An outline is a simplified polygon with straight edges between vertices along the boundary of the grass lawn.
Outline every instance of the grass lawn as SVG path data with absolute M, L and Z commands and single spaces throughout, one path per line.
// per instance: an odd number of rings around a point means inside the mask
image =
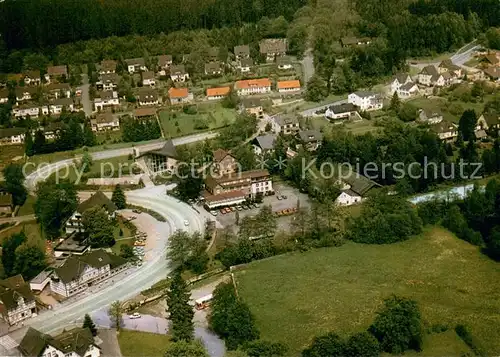
M 161 124 L 165 138 L 172 138 L 187 135 L 206 130 L 211 130 L 223 127 L 232 123 L 235 119 L 236 115 L 236 110 L 224 108 L 221 106 L 216 104 L 214 105 L 202 105 L 198 106 L 198 114 L 186 114 L 181 110 L 170 111 L 170 110 L 161 111 L 159 114 Z
M 122 133 L 119 129 L 118 131 L 112 131 L 104 132 L 96 134 L 96 142 L 100 144 L 98 145 L 103 145 L 106 143 L 120 142 L 122 139 Z
M 3 145 L 0 151 L 0 172 L 6 166 L 12 162 L 13 162 L 14 158 L 21 158 L 24 154 L 24 146 L 22 145 Z
M 332 331 L 345 335 L 366 329 L 372 322 L 376 311 L 381 307 L 383 299 L 395 294 L 412 298 L 418 301 L 425 325 L 445 324 L 452 328 L 459 323 L 465 323 L 480 342 L 489 355 L 500 353 L 500 313 L 500 292 L 497 287 L 500 276 L 500 265 L 481 254 L 478 248 L 458 239 L 446 230 L 436 227 L 427 229 L 424 233 L 407 241 L 389 245 L 362 245 L 349 242 L 338 248 L 328 248 L 280 256 L 272 259 L 254 262 L 236 272 L 236 278 L 239 294 L 249 305 L 256 318 L 263 339 L 287 343 L 295 354 L 308 345 L 314 336 Z M 442 341 L 443 345 L 433 346 L 434 351 L 445 351 L 450 356 L 455 350 Z
M 135 357 L 139 356 L 158 357 L 163 357 L 166 349 L 170 342 L 168 336 L 159 334 L 125 330 L 122 330 L 118 335 L 118 342 L 120 347 L 121 353 L 124 357 Z
M 418 98 L 408 101 L 408 103 L 412 104 L 418 108 L 426 109 L 432 111 L 434 110 L 442 113 L 445 120 L 448 120 L 452 122 L 458 123 L 460 117 L 464 110 L 471 109 L 475 110 L 476 114 L 480 116 L 483 110 L 485 102 L 490 98 L 486 96 L 484 102 L 470 102 L 454 101 L 450 103 L 446 98 L 441 97 L 423 98 L 424 97 Z M 453 105 L 459 108 L 459 114 L 454 114 L 451 109 Z
M 39 225 L 33 221 L 28 223 L 23 223 L 4 230 L 0 234 L 0 245 L 4 238 L 9 237 L 14 234 L 18 233 L 24 230 L 28 238 L 29 239 L 38 240 L 42 240 L 41 230 Z
M 122 174 L 125 174 L 130 167 L 130 165 L 135 162 L 127 156 L 120 156 L 101 160 L 97 160 L 93 162 L 92 166 L 89 172 L 85 173 L 84 176 L 91 177 L 95 177 L 110 176 L 117 177 L 121 164 L 122 170 Z M 51 176 L 59 175 L 59 179 L 68 179 L 73 182 L 76 182 L 80 174 L 79 170 L 73 166 L 62 167 L 57 173 L 55 173 Z M 110 174 L 114 173 L 114 175 Z
M 36 197 L 31 195 L 28 195 L 28 196 L 24 204 L 22 205 L 18 211 L 17 215 L 20 216 L 29 215 L 34 214 L 34 206 L 36 199 Z
M 380 128 L 375 126 L 375 120 L 364 120 L 353 122 L 346 122 L 343 124 L 332 124 L 327 121 L 324 117 L 312 117 L 306 119 L 310 124 L 313 129 L 318 130 L 334 130 L 338 127 L 338 130 L 345 129 L 351 132 L 355 135 L 362 135 L 369 132 L 374 131 Z

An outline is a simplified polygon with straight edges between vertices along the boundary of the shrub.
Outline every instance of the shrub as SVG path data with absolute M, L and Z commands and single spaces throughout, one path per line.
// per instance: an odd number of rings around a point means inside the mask
M 485 356 L 485 353 L 484 353 L 476 340 L 471 334 L 468 329 L 465 325 L 460 324 L 455 327 L 455 331 L 457 334 L 464 342 L 466 344 L 471 348 L 476 355 L 481 356 Z

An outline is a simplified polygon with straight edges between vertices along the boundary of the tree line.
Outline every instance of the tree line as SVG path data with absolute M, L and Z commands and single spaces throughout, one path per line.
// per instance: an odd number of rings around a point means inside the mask
M 151 140 L 161 138 L 161 130 L 157 120 L 156 119 L 142 120 L 135 120 L 132 118 L 126 118 L 122 117 L 120 120 L 122 131 L 122 138 L 124 142 L 134 142 Z

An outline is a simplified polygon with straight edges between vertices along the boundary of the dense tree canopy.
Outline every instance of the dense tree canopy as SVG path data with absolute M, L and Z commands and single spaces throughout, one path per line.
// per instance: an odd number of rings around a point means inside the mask
M 16 164 L 10 164 L 3 169 L 3 174 L 5 182 L 5 187 L 7 191 L 12 195 L 14 205 L 21 205 L 25 202 L 27 195 L 27 191 L 24 185 L 24 181 L 23 166 Z

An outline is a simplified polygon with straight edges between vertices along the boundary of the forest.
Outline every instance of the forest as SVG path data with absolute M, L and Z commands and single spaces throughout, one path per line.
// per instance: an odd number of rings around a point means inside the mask
M 291 19 L 296 10 L 305 4 L 306 0 L 262 0 L 250 2 L 243 0 L 194 0 L 172 1 L 142 0 L 140 3 L 122 0 L 82 0 L 78 1 L 56 0 L 24 0 L 18 1 L 8 0 L 0 3 L 0 31 L 8 49 L 31 48 L 41 49 L 65 43 L 111 36 L 123 36 L 131 34 L 148 35 L 159 33 L 169 33 L 173 31 L 191 29 L 239 26 L 244 23 L 255 23 L 264 16 L 275 17 L 282 15 L 286 18 Z

